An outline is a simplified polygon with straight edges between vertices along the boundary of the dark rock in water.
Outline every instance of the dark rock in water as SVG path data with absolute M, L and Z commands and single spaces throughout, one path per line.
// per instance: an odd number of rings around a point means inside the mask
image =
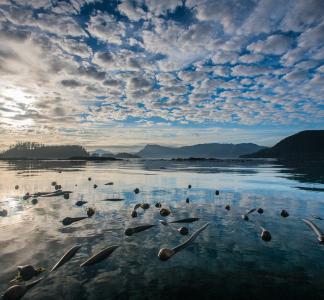
M 133 218 L 137 217 L 137 213 L 136 210 L 133 210 L 131 214 L 132 218 Z
M 145 210 L 149 208 L 150 206 L 151 205 L 147 203 L 143 203 L 142 205 L 141 203 L 141 208 Z
M 94 183 L 93 188 L 97 188 L 98 187 L 96 183 L 95 185 Z
M 64 193 L 64 197 L 63 195 L 64 199 L 69 199 L 70 195 L 69 197 L 69 193 Z
M 186 198 L 186 203 L 189 203 L 189 198 Z
M 259 214 L 263 214 L 264 210 L 262 208 L 258 208 L 257 211 Z
M 111 182 L 107 182 L 109 183 L 105 183 L 104 185 L 113 185 L 115 183 Z
M 261 234 L 261 236 L 262 240 L 266 241 L 270 241 L 271 239 L 271 235 L 269 231 L 265 230 L 263 230 Z
M 57 184 L 54 180 L 51 184 L 52 186 L 56 186 Z
M 15 188 L 15 190 L 18 190 L 19 189 L 19 185 L 16 185 Z
M 0 211 L 0 216 L 3 217 L 7 216 L 8 214 L 7 210 L 5 209 L 4 209 Z
M 155 205 L 156 208 L 161 208 L 161 206 L 162 206 L 160 202 L 157 202 Z
M 135 188 L 134 191 L 135 194 L 138 194 L 140 192 L 139 188 Z
M 189 189 L 193 188 L 192 187 L 189 183 L 188 188 Z
M 281 212 L 281 216 L 284 217 L 288 217 L 289 215 L 289 213 L 285 210 L 283 209 Z
M 219 190 L 216 190 L 215 193 L 215 195 L 219 195 Z
M 91 181 L 92 180 L 91 177 L 88 177 L 88 181 Z
M 186 227 L 179 227 L 181 228 L 177 229 L 179 233 L 183 235 L 187 235 L 189 232 L 188 228 Z
M 163 208 L 160 210 L 160 215 L 163 216 L 168 216 L 171 212 L 169 209 Z
M 75 205 L 80 206 L 81 206 L 87 203 L 87 201 L 84 201 L 80 200 L 76 202 Z
M 94 215 L 95 211 L 93 208 L 89 208 L 88 207 L 87 212 L 88 217 L 92 217 Z
M 229 211 L 231 209 L 230 205 L 226 205 L 225 208 L 225 209 Z
M 35 199 L 32 199 L 32 204 L 34 205 L 38 203 L 38 202 L 37 198 L 33 198 Z

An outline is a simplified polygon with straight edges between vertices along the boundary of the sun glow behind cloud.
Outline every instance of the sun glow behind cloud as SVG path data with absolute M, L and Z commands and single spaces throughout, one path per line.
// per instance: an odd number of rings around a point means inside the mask
M 270 144 L 285 135 L 304 129 L 323 127 L 324 119 L 324 71 L 323 67 L 324 53 L 324 6 L 321 0 L 260 1 L 239 0 L 221 1 L 166 1 L 146 0 L 113 2 L 88 0 L 54 1 L 45 0 L 21 1 L 0 0 L 0 130 L 8 143 L 21 139 L 41 140 L 50 143 L 82 143 L 86 146 L 141 145 L 146 143 L 183 144 L 218 141 L 229 142 L 249 141 Z M 264 131 L 266 138 L 260 140 Z M 267 137 L 272 132 L 273 138 Z

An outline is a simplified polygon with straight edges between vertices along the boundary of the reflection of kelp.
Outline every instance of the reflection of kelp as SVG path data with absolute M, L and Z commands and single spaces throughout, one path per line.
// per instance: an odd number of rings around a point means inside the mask
M 9 160 L 7 161 L 6 161 L 8 170 L 21 171 L 27 171 L 29 172 L 35 170 L 35 171 L 40 170 L 54 170 L 61 171 L 59 170 L 70 171 L 68 170 L 76 171 L 79 169 L 84 169 L 87 163 L 86 161 L 74 161 L 52 160 Z
M 302 183 L 320 183 L 324 184 L 324 162 L 310 163 L 293 163 L 285 162 L 281 165 L 286 168 L 279 171 L 279 172 L 287 175 L 288 178 L 294 180 L 298 181 Z

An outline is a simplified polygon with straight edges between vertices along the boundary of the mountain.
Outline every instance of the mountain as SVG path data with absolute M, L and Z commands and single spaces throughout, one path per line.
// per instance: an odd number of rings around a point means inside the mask
M 151 145 L 153 144 L 146 145 L 143 149 L 135 154 L 139 156 L 145 158 L 188 158 L 192 157 L 207 158 L 235 158 L 241 155 L 252 153 L 265 148 L 261 146 L 251 143 L 233 144 L 207 143 L 209 144 L 199 144 L 190 146 L 176 147 L 169 147 L 157 145 Z
M 242 155 L 242 157 L 247 158 L 277 158 L 287 160 L 301 161 L 320 160 L 324 160 L 324 130 L 306 130 L 308 131 L 303 131 L 288 137 L 282 140 L 278 143 L 272 147 L 267 149 L 263 149 L 254 153 L 247 155 Z
M 91 156 L 95 156 L 100 157 L 105 156 L 109 156 L 113 155 L 112 152 L 101 149 L 97 149 L 95 150 L 90 152 Z
M 7 150 L 0 153 L 0 158 L 5 159 L 68 159 L 71 157 L 88 157 L 89 153 L 81 146 L 75 145 L 68 145 L 46 146 L 41 144 L 29 142 L 25 142 L 23 143 L 18 143 L 12 146 Z
M 139 158 L 141 157 L 137 155 L 124 152 L 120 152 L 122 153 L 118 153 L 113 156 L 113 157 L 118 158 L 122 158 L 120 159 L 127 158 L 125 159 L 130 158 Z
M 98 149 L 96 150 L 91 152 L 91 156 L 94 157 L 98 157 L 103 158 L 107 157 L 112 158 L 116 158 L 121 159 L 126 158 L 124 159 L 131 158 L 140 158 L 137 155 L 124 152 L 119 153 L 115 154 L 112 153 L 112 152 L 100 149 Z

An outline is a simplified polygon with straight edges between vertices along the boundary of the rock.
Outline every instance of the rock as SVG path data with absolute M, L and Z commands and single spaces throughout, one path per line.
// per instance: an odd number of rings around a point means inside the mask
M 93 208 L 89 208 L 88 207 L 87 212 L 88 217 L 91 217 L 95 214 L 95 210 Z
M 138 194 L 140 192 L 139 188 L 135 188 L 134 191 L 135 194 Z

